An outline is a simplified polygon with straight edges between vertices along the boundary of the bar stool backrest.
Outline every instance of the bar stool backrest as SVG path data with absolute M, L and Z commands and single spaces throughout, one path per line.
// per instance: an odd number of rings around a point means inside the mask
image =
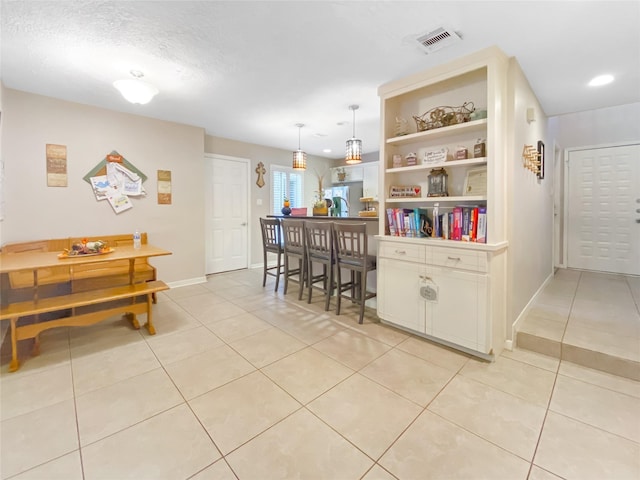
M 334 232 L 336 255 L 339 262 L 353 263 L 358 264 L 366 264 L 368 245 L 368 240 L 365 223 L 355 224 L 336 222 L 334 228 Z
M 294 219 L 282 219 L 281 223 L 282 227 L 285 252 L 300 254 L 304 254 L 305 245 L 304 220 Z
M 279 219 L 260 218 L 263 242 L 263 245 L 266 251 L 277 253 L 282 249 L 282 237 L 280 223 Z
M 326 221 L 305 221 L 306 242 L 307 252 L 310 257 L 321 258 L 333 258 L 333 228 L 334 222 Z

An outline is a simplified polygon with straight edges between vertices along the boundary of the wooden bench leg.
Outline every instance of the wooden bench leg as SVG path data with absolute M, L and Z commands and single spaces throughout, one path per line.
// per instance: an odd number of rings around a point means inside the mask
M 12 355 L 12 359 L 9 366 L 9 371 L 12 372 L 18 370 L 19 366 L 17 355 L 17 335 L 16 328 L 17 318 L 10 318 L 11 326 L 11 333 Z
M 145 325 L 150 335 L 155 335 L 156 331 L 152 321 L 152 294 L 148 294 L 147 297 L 147 321 L 146 325 Z
M 140 329 L 140 325 L 135 314 L 136 313 L 126 313 L 125 315 L 131 323 L 134 329 L 138 330 Z
M 32 356 L 38 356 L 40 353 L 40 341 L 39 334 L 34 337 L 34 343 L 32 349 Z

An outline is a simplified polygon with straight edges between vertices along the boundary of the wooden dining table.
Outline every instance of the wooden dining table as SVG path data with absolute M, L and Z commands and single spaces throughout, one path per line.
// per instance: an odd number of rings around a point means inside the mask
M 4 282 L 1 294 L 0 320 L 11 320 L 12 352 L 10 371 L 18 369 L 16 341 L 27 338 L 35 338 L 34 353 L 39 351 L 39 333 L 50 328 L 66 326 L 84 326 L 99 322 L 118 312 L 130 314 L 134 327 L 139 328 L 135 313 L 147 313 L 146 326 L 151 335 L 155 333 L 151 317 L 151 298 L 158 292 L 169 288 L 163 281 L 135 282 L 135 261 L 139 259 L 171 255 L 170 251 L 144 243 L 139 249 L 129 246 L 119 246 L 103 254 L 66 256 L 61 252 L 40 252 L 0 253 L 0 274 L 11 274 L 17 272 L 30 272 L 33 276 L 33 292 L 30 299 L 11 301 L 8 289 L 9 282 Z M 121 284 L 76 292 L 58 294 L 41 298 L 40 291 L 39 274 L 42 270 L 61 267 L 70 269 L 68 277 L 73 283 L 73 271 L 75 267 L 93 264 L 107 268 L 111 262 L 128 261 L 128 285 Z M 37 318 L 39 314 L 71 310 L 71 314 L 58 319 L 38 322 Z M 28 316 L 36 316 L 36 323 L 18 326 L 18 319 Z M 114 301 L 130 299 L 130 304 L 114 306 Z M 95 309 L 90 311 L 75 312 L 82 307 L 89 307 Z M 145 297 L 147 302 L 140 303 L 135 299 Z

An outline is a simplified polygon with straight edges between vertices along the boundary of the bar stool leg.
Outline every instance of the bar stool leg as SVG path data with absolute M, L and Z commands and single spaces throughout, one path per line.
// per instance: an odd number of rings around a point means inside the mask
M 365 305 L 366 291 L 366 283 L 367 271 L 363 272 L 359 272 L 360 279 L 359 284 L 359 297 L 360 307 L 359 320 L 359 324 L 363 324 L 363 318 Z
M 277 255 L 276 277 L 276 281 L 274 291 L 278 291 L 279 282 L 282 268 L 281 265 L 281 261 L 282 253 L 279 251 Z
M 330 307 L 330 303 L 331 297 L 333 293 L 334 279 L 334 272 L 333 261 L 329 267 L 329 273 L 326 279 L 328 283 L 325 293 L 326 294 L 325 305 L 325 311 L 328 311 Z

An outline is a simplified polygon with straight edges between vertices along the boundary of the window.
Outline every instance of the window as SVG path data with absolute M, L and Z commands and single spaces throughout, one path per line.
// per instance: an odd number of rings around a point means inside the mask
M 295 171 L 291 167 L 277 166 L 271 165 L 272 190 L 271 203 L 271 213 L 280 216 L 284 198 L 289 198 L 291 207 L 303 207 L 303 174 Z

